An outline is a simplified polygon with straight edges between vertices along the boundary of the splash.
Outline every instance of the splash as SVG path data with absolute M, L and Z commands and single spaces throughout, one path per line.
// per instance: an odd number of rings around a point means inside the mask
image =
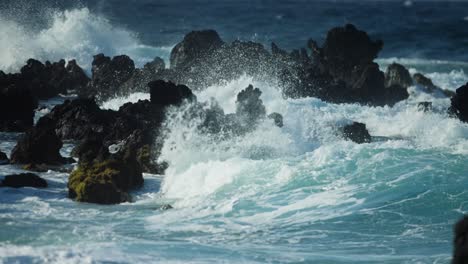
M 0 13 L 0 57 L 0 70 L 9 72 L 16 71 L 30 58 L 55 61 L 62 59 L 76 59 L 80 65 L 89 72 L 93 55 L 100 53 L 112 56 L 122 54 L 126 54 L 133 58 L 138 67 L 158 56 L 167 57 L 171 47 L 153 47 L 142 44 L 134 33 L 123 28 L 112 25 L 108 19 L 94 14 L 87 8 L 69 10 L 52 12 L 49 26 L 41 30 L 28 29 L 22 25 L 8 19 Z

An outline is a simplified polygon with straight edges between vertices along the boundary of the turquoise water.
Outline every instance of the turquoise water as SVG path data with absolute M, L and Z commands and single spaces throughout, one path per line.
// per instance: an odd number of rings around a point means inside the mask
M 145 174 L 145 187 L 132 194 L 136 202 L 110 206 L 76 203 L 67 198 L 67 174 L 53 171 L 39 174 L 48 181 L 50 187 L 45 190 L 0 188 L 0 263 L 330 263 L 450 263 L 452 226 L 468 209 L 467 175 L 468 171 L 468 125 L 445 115 L 450 99 L 425 93 L 418 87 L 410 87 L 410 98 L 391 107 L 371 107 L 352 104 L 337 105 L 310 98 L 284 100 L 274 80 L 257 80 L 247 75 L 235 80 L 197 92 L 198 101 L 216 100 L 226 113 L 234 112 L 236 94 L 251 83 L 262 90 L 262 99 L 268 111 L 284 115 L 284 128 L 277 128 L 268 119 L 254 131 L 242 137 L 222 141 L 199 133 L 196 129 L 199 120 L 186 121 L 182 117 L 183 109 L 173 110 L 166 125 L 172 133 L 168 134 L 160 159 L 169 162 L 170 166 L 165 176 Z M 308 28 L 297 28 L 310 10 L 311 20 L 322 23 L 310 32 L 315 37 L 329 26 L 351 21 L 370 28 L 371 33 L 384 37 L 389 48 L 378 61 L 383 71 L 393 60 L 403 64 L 413 73 L 421 72 L 430 77 L 440 87 L 452 90 L 468 82 L 466 55 L 450 56 L 466 49 L 464 33 L 457 36 L 441 31 L 458 26 L 457 31 L 466 32 L 463 8 L 466 3 L 450 3 L 439 10 L 436 3 L 413 7 L 399 4 L 382 3 L 388 10 L 375 3 L 358 5 L 368 11 L 362 12 L 348 3 L 337 6 L 329 3 L 314 11 L 312 4 L 288 1 L 251 16 L 230 17 L 219 25 L 225 37 L 264 41 L 274 39 L 288 46 L 293 41 L 300 46 Z M 122 11 L 95 7 L 70 9 L 54 14 L 51 25 L 33 33 L 16 21 L 0 14 L 0 35 L 10 35 L 8 41 L 0 38 L 0 70 L 15 70 L 27 57 L 50 58 L 76 58 L 89 70 L 91 55 L 103 51 L 110 55 L 126 53 L 135 58 L 138 65 L 157 55 L 167 58 L 171 48 L 190 27 L 194 15 L 209 9 L 202 0 L 192 13 L 183 12 L 181 20 L 173 19 L 159 31 L 144 23 L 140 25 L 133 13 L 121 19 Z M 374 138 L 373 143 L 360 145 L 345 141 L 338 134 L 339 127 L 352 121 L 364 122 Z M 137 93 L 103 103 L 102 108 L 116 109 L 125 102 L 149 98 L 149 94 Z M 154 11 L 160 8 L 170 15 L 178 8 L 165 4 L 155 7 L 145 1 L 134 1 L 135 9 Z M 9 152 L 14 146 L 17 135 L 0 133 L 0 149 Z M 220 20 L 210 12 L 192 26 L 203 26 Z M 373 10 L 384 17 L 385 26 L 361 15 Z M 434 112 L 419 112 L 416 105 L 421 101 L 433 101 Z M 0 166 L 0 176 L 21 171 L 16 166 Z M 227 1 L 211 7 L 219 11 L 224 4 L 243 11 L 246 7 Z M 169 203 L 175 208 L 164 212 L 158 208 Z M 62 153 L 68 154 L 73 146 L 66 143 Z M 272 25 L 260 22 L 272 17 L 276 20 Z M 64 98 L 56 98 L 44 104 L 57 104 Z M 268 33 L 251 37 L 251 30 Z M 421 43 L 427 44 L 419 54 L 415 52 Z M 282 29 L 278 34 L 271 34 L 272 27 Z M 435 41 L 428 41 L 427 35 L 440 37 Z M 120 1 L 100 1 L 103 6 Z M 170 17 L 166 15 L 156 18 L 159 22 Z M 259 27 L 243 30 L 250 23 Z M 441 26 L 425 27 L 435 21 Z

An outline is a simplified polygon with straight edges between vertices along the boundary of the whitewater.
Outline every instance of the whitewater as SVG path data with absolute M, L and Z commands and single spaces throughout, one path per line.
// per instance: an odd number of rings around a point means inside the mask
M 165 175 L 145 174 L 145 187 L 133 193 L 135 202 L 109 206 L 73 202 L 67 196 L 68 174 L 54 171 L 38 173 L 49 182 L 49 188 L 42 190 L 27 188 L 18 189 L 0 188 L 0 263 L 7 263 L 340 263 L 449 263 L 451 258 L 452 226 L 468 210 L 466 185 L 468 168 L 468 125 L 445 114 L 451 100 L 437 94 L 427 94 L 419 86 L 410 87 L 410 97 L 392 107 L 373 107 L 354 104 L 331 104 L 315 98 L 283 99 L 281 88 L 275 80 L 259 80 L 247 75 L 237 79 L 196 91 L 197 101 L 217 104 L 227 113 L 234 113 L 237 93 L 252 84 L 263 92 L 261 98 L 268 113 L 277 112 L 284 116 L 284 125 L 281 129 L 266 119 L 253 131 L 243 136 L 223 140 L 201 133 L 197 128 L 200 120 L 185 120 L 183 109 L 169 109 L 165 127 L 169 130 L 159 160 L 170 163 Z M 108 55 L 128 54 L 139 66 L 159 55 L 168 62 L 171 46 L 153 46 L 141 43 L 135 34 L 84 8 L 53 13 L 49 27 L 33 32 L 14 21 L 0 17 L 0 70 L 14 72 L 30 57 L 43 60 L 76 59 L 89 73 L 93 54 L 102 52 Z M 453 91 L 468 81 L 468 63 L 455 60 L 424 59 L 387 57 L 376 60 L 383 72 L 392 61 L 404 64 L 412 73 L 419 72 L 431 78 L 436 86 Z M 373 139 L 373 143 L 359 144 L 344 140 L 339 134 L 339 127 L 354 121 L 365 123 Z M 149 99 L 148 93 L 136 93 L 102 102 L 101 109 L 117 109 L 126 102 Z M 0 133 L 0 148 L 8 154 L 15 145 L 18 134 Z M 0 166 L 0 175 L 21 172 L 19 166 Z M 432 101 L 433 111 L 425 112 L 418 109 L 418 102 Z M 62 102 L 64 97 L 40 103 L 49 107 Z M 67 143 L 62 150 L 62 155 L 69 156 L 74 144 Z M 170 210 L 159 209 L 164 204 L 171 204 L 174 208 Z M 47 108 L 35 116 L 46 114 Z

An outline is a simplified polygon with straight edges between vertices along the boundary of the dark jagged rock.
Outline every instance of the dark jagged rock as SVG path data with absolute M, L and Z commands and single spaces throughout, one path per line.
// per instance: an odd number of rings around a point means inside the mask
M 37 101 L 32 94 L 30 90 L 21 86 L 17 86 L 14 84 L 10 84 L 4 85 L 6 77 L 0 72 L 0 130 L 10 132 L 22 132 L 33 126 L 34 110 L 37 106 Z
M 54 120 L 57 134 L 61 139 L 69 139 L 80 140 L 91 134 L 108 132 L 108 130 L 112 123 L 113 125 L 117 115 L 114 111 L 101 110 L 94 100 L 95 99 L 76 99 L 72 101 L 67 100 L 61 105 L 55 106 L 50 113 L 45 116 L 53 120 Z
M 129 94 L 135 92 L 147 92 L 148 83 L 154 80 L 162 79 L 166 75 L 165 64 L 163 59 L 156 57 L 154 60 L 145 64 L 143 68 L 139 69 L 135 69 L 133 75 L 125 82 L 117 88 L 116 87 L 116 92 L 120 94 Z
M 269 118 L 273 120 L 275 125 L 279 127 L 283 127 L 283 116 L 280 114 L 275 112 L 270 114 L 269 113 L 268 118 Z
M 216 31 L 212 30 L 204 30 L 202 31 L 193 31 L 187 34 L 182 41 L 175 46 L 171 52 L 170 59 L 170 64 L 171 68 L 176 69 L 180 69 L 190 67 L 193 61 L 201 59 L 203 57 L 208 55 L 209 53 L 223 45 L 223 42 Z
M 10 161 L 9 160 L 7 155 L 1 151 L 0 152 L 0 165 L 4 165 L 9 164 Z
M 414 82 L 419 85 L 425 88 L 428 92 L 432 92 L 438 88 L 433 84 L 432 80 L 420 73 L 415 73 L 413 76 Z
M 468 122 L 468 83 L 461 87 L 456 90 L 456 94 L 451 98 L 451 106 L 449 109 L 449 113 L 457 117 L 462 121 L 464 122 Z
M 322 47 L 319 47 L 315 41 L 310 40 L 308 45 L 312 52 L 312 60 L 301 62 L 294 72 L 286 72 L 280 77 L 285 87 L 283 93 L 288 97 L 299 97 L 312 96 L 336 103 L 358 103 L 374 105 L 392 105 L 399 101 L 404 100 L 409 96 L 405 88 L 397 85 L 391 85 L 385 88 L 385 77 L 377 64 L 373 62 L 383 45 L 382 40 L 372 41 L 366 33 L 357 29 L 351 24 L 344 27 L 338 27 L 330 30 Z
M 447 97 L 451 97 L 455 95 L 455 93 L 454 92 L 449 90 L 443 89 L 433 84 L 432 80 L 429 78 L 420 73 L 417 73 L 413 75 L 414 82 L 424 89 L 425 92 L 430 93 L 439 93 Z
M 262 93 L 259 88 L 254 88 L 251 84 L 247 88 L 239 92 L 237 96 L 236 105 L 236 114 L 242 125 L 246 127 L 254 127 L 258 122 L 266 117 L 266 110 L 260 97 Z
M 419 102 L 417 107 L 419 111 L 428 112 L 432 110 L 432 102 Z
M 118 94 L 119 90 L 118 87 L 127 81 L 133 76 L 135 69 L 134 61 L 125 55 L 116 56 L 112 58 L 104 56 L 104 54 L 99 54 L 94 56 L 94 59 L 92 63 L 92 77 L 86 88 L 79 91 L 80 97 L 88 98 L 95 97 L 100 101 L 106 100 Z
M 114 153 L 110 153 L 101 140 L 95 138 L 84 143 L 88 146 L 80 146 L 78 153 L 80 160 L 78 167 L 70 175 L 68 184 L 69 192 L 69 197 L 81 202 L 86 202 L 104 204 L 114 204 L 123 202 L 132 201 L 128 191 L 143 185 L 143 179 L 141 167 L 136 158 L 138 150 L 130 140 L 126 143 Z
M 183 85 L 175 85 L 174 83 L 161 80 L 156 80 L 158 81 L 153 81 L 148 84 L 150 91 L 150 98 L 151 103 L 156 104 L 163 106 L 174 105 L 179 105 L 185 100 L 192 100 L 196 99 L 194 94 L 192 92 L 187 86 Z
M 457 222 L 454 227 L 454 232 L 453 247 L 454 245 L 452 264 L 463 264 L 468 263 L 468 216 L 465 215 L 462 219 Z
M 354 123 L 347 125 L 343 127 L 343 135 L 345 138 L 350 140 L 359 144 L 372 142 L 371 141 L 371 137 L 367 129 L 365 124 L 356 122 L 352 122 Z
M 60 156 L 60 150 L 62 146 L 62 142 L 55 132 L 55 124 L 53 120 L 47 117 L 45 118 L 41 118 L 38 123 L 21 138 L 13 150 L 11 156 L 11 162 L 14 164 L 46 164 L 57 165 L 69 162 L 69 160 Z
M 47 181 L 40 177 L 34 174 L 30 173 L 23 173 L 21 174 L 11 175 L 5 176 L 4 180 L 0 182 L 0 187 L 8 187 L 17 188 L 26 187 L 45 188 L 48 186 Z
M 409 86 L 413 85 L 413 81 L 411 76 L 409 72 L 403 65 L 396 63 L 391 63 L 387 68 L 385 75 L 385 86 L 388 87 L 393 86 L 391 85 L 396 85 L 400 86 L 404 88 L 408 88 Z

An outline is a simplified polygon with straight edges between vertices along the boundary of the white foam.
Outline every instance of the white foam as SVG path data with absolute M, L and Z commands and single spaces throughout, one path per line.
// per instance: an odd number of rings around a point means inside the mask
M 101 52 L 109 56 L 127 54 L 140 66 L 144 63 L 150 61 L 156 56 L 168 57 L 170 47 L 157 48 L 143 45 L 133 33 L 125 29 L 113 26 L 106 18 L 93 14 L 86 8 L 54 12 L 52 16 L 52 22 L 47 28 L 37 31 L 29 29 L 15 22 L 8 20 L 0 15 L 0 58 L 0 70 L 7 71 L 16 71 L 30 58 L 55 61 L 62 59 L 76 59 L 78 64 L 89 71 L 91 66 L 92 56 Z
M 150 98 L 150 94 L 148 93 L 133 93 L 126 96 L 118 97 L 110 99 L 109 100 L 105 102 L 100 106 L 102 109 L 117 110 L 124 104 L 129 102 L 134 103 L 139 101 L 140 100 L 149 100 Z

